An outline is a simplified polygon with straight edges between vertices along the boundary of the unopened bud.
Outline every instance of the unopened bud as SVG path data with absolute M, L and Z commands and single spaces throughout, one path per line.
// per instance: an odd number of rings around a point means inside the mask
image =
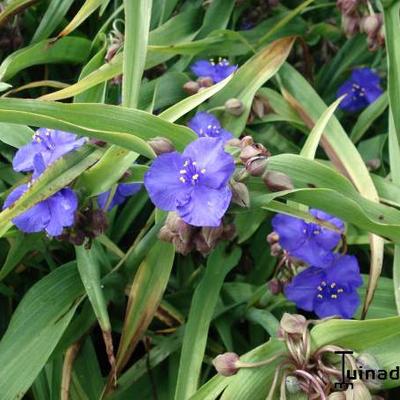
M 274 295 L 276 295 L 282 292 L 282 286 L 281 282 L 277 279 L 272 279 L 272 280 L 268 282 L 267 286 L 270 292 Z
M 197 79 L 197 83 L 199 84 L 201 88 L 205 88 L 210 87 L 214 84 L 214 82 L 211 77 L 201 77 Z
M 187 94 L 192 95 L 196 94 L 199 91 L 200 87 L 199 83 L 195 81 L 189 81 L 185 83 L 182 88 Z
M 256 156 L 247 160 L 245 167 L 247 171 L 250 175 L 258 177 L 258 176 L 262 176 L 265 172 L 268 160 L 265 156 Z
M 361 19 L 360 26 L 361 31 L 365 33 L 369 36 L 375 36 L 378 32 L 382 25 L 383 21 L 382 15 L 380 14 L 375 14 L 373 15 L 369 15 Z
M 228 352 L 217 356 L 212 362 L 215 368 L 220 375 L 225 376 L 231 376 L 237 373 L 239 369 L 236 364 L 239 362 L 239 357 L 236 353 L 230 352 Z
M 254 144 L 254 140 L 251 136 L 247 135 L 248 136 L 244 136 L 241 140 L 241 148 L 243 148 L 247 146 L 253 145 Z
M 282 250 L 282 248 L 280 244 L 278 243 L 273 243 L 270 248 L 270 252 L 271 256 L 276 257 L 277 257 L 281 254 Z
M 347 37 L 351 38 L 352 37 L 358 33 L 360 29 L 360 19 L 358 16 L 346 15 L 342 15 L 342 26 L 343 30 Z
M 354 381 L 353 382 L 354 387 L 352 388 L 350 387 L 346 390 L 345 395 L 345 399 L 348 400 L 372 400 L 371 395 L 371 394 L 365 384 L 360 380 L 358 379 Z
M 333 392 L 328 396 L 328 400 L 346 400 L 346 396 L 344 392 Z
M 176 149 L 175 148 L 173 144 L 169 139 L 162 137 L 157 137 L 148 141 L 148 143 L 152 148 L 157 155 L 172 152 Z
M 266 186 L 273 192 L 281 191 L 286 190 L 291 190 L 295 187 L 294 186 L 290 178 L 290 177 L 283 173 L 272 171 L 270 171 L 263 176 L 263 180 Z
M 337 0 L 337 2 L 336 4 L 338 8 L 341 12 L 342 13 L 346 15 L 350 15 L 354 13 L 356 10 L 359 4 L 359 0 Z
M 248 208 L 250 205 L 250 197 L 248 189 L 246 185 L 241 182 L 232 181 L 231 183 L 232 195 L 232 201 L 242 207 L 244 207 Z
M 381 163 L 380 159 L 376 158 L 376 159 L 367 160 L 366 165 L 369 171 L 374 171 L 380 168 L 381 164 Z
M 274 231 L 269 234 L 268 234 L 267 238 L 267 242 L 271 245 L 276 243 L 279 242 L 279 234 L 276 232 Z
M 284 313 L 281 319 L 280 324 L 280 328 L 279 328 L 282 332 L 286 332 L 287 334 L 298 335 L 302 335 L 305 330 L 306 328 L 307 330 L 307 321 L 305 317 L 299 314 L 294 314 Z
M 187 255 L 193 248 L 193 243 L 192 239 L 194 228 L 183 221 L 176 213 L 170 212 L 163 227 L 161 228 L 158 236 L 160 240 L 166 241 L 174 244 L 175 248 L 177 252 L 183 255 Z
M 225 110 L 230 114 L 235 116 L 239 116 L 243 113 L 244 109 L 244 106 L 241 100 L 235 98 L 231 98 L 225 102 Z
M 223 225 L 222 224 L 218 227 L 203 227 L 201 230 L 201 234 L 203 237 L 208 246 L 214 246 L 223 233 L 224 229 Z
M 243 164 L 247 164 L 245 163 L 252 158 L 259 156 L 263 156 L 266 157 L 270 155 L 270 154 L 266 148 L 261 144 L 257 143 L 256 143 L 252 145 L 248 145 L 244 147 L 243 147 L 239 157 L 243 163 Z
M 287 391 L 291 394 L 295 394 L 300 392 L 301 390 L 300 384 L 298 379 L 297 377 L 292 375 L 288 375 L 285 379 L 285 384 Z

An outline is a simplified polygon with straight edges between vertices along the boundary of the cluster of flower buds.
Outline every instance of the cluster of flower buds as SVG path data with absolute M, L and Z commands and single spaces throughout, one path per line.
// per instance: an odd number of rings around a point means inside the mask
M 85 247 L 89 247 L 93 239 L 103 234 L 107 228 L 108 224 L 105 212 L 101 209 L 87 208 L 77 213 L 74 226 L 65 230 L 62 235 L 58 237 L 58 239 L 67 241 L 74 245 L 79 246 L 84 244 L 88 240 Z
M 342 26 L 345 33 L 349 38 L 360 32 L 366 34 L 368 46 L 371 51 L 374 51 L 383 46 L 384 46 L 385 38 L 383 20 L 382 14 L 376 13 L 371 9 L 367 10 L 365 0 L 337 0 L 337 6 L 342 14 Z
M 159 237 L 160 239 L 174 244 L 176 251 L 182 255 L 186 255 L 195 250 L 204 255 L 209 254 L 215 247 L 220 240 L 229 240 L 233 238 L 236 232 L 233 224 L 222 224 L 217 227 L 195 227 L 185 223 L 175 212 L 170 212 L 164 225 L 159 232 Z
M 197 81 L 191 80 L 187 82 L 183 85 L 183 89 L 187 94 L 192 95 L 196 94 L 197 93 L 202 90 L 211 86 L 214 84 L 213 80 L 209 77 L 200 77 L 196 80 Z
M 107 51 L 105 57 L 106 62 L 110 63 L 115 56 L 120 50 L 123 46 L 124 40 L 124 35 L 118 28 L 117 24 L 120 20 L 116 20 L 113 22 L 112 29 L 108 36 L 108 46 Z M 111 83 L 115 85 L 120 85 L 122 82 L 122 75 L 118 75 L 111 80 Z

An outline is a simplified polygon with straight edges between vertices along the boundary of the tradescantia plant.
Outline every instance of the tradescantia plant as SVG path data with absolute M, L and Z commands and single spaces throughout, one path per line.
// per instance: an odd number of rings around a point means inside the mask
M 336 1 L 178 0 L 11 0 L 0 2 L 0 181 L 2 208 L 0 215 L 0 399 L 79 400 L 172 399 L 176 400 L 387 399 L 398 398 L 400 381 L 389 374 L 400 365 L 400 148 L 400 54 L 396 39 L 400 36 L 400 1 L 340 0 Z M 342 361 L 336 352 L 345 352 L 343 364 L 350 376 L 342 386 Z M 371 379 L 361 373 L 367 369 L 387 373 Z

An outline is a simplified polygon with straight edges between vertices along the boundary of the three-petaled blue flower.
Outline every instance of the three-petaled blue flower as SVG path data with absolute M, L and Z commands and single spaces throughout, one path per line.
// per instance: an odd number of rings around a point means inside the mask
M 361 110 L 378 99 L 383 92 L 380 83 L 380 76 L 368 68 L 359 68 L 352 71 L 351 77 L 341 85 L 337 92 L 337 96 L 338 98 L 346 94 L 347 95 L 342 101 L 339 107 L 344 110 L 350 112 L 356 112 Z
M 153 203 L 159 208 L 166 211 L 176 211 L 183 220 L 190 225 L 204 227 L 216 227 L 220 225 L 222 218 L 229 206 L 232 195 L 228 182 L 234 171 L 235 166 L 233 157 L 224 151 L 224 144 L 220 139 L 205 137 L 196 140 L 188 145 L 182 154 L 175 152 L 163 154 L 156 158 L 144 178 L 145 187 Z
M 310 223 L 298 218 L 282 214 L 277 214 L 272 220 L 272 226 L 279 236 L 279 243 L 289 254 L 314 266 L 319 266 L 329 262 L 332 255 L 332 251 L 339 243 L 341 239 L 341 235 L 344 231 L 344 225 L 343 221 L 320 210 L 310 209 L 309 213 L 318 220 L 330 223 L 336 230 L 321 226 L 317 223 Z
M 43 128 L 39 128 L 34 135 L 32 142 L 20 148 L 15 155 L 13 161 L 13 167 L 15 171 L 24 172 L 33 171 L 33 177 L 35 178 L 44 172 L 44 170 L 58 159 L 69 152 L 78 148 L 84 144 L 86 140 L 85 138 L 79 138 L 74 134 L 62 131 Z
M 287 285 L 284 291 L 287 298 L 295 303 L 297 307 L 307 311 L 313 311 L 321 318 L 332 316 L 340 316 L 344 318 L 352 318 L 357 310 L 360 303 L 360 297 L 356 289 L 362 285 L 362 281 L 357 260 L 354 256 L 340 256 L 336 255 L 332 260 L 325 268 L 309 267 L 294 277 L 291 283 Z
M 28 233 L 46 231 L 51 236 L 59 236 L 65 227 L 71 226 L 74 222 L 75 213 L 78 205 L 78 200 L 74 191 L 68 188 L 64 188 L 46 199 L 38 203 L 12 220 L 15 225 L 22 231 Z M 14 189 L 9 195 L 5 201 L 3 209 L 10 207 L 13 204 L 28 190 L 28 184 L 23 184 Z
M 212 60 L 199 60 L 191 66 L 191 71 L 198 77 L 206 77 L 211 78 L 214 83 L 217 83 L 228 77 L 230 75 L 237 69 L 237 65 L 230 65 L 229 61 L 221 57 L 217 63 Z
M 134 183 L 121 183 L 118 184 L 113 197 L 108 207 L 108 211 L 109 211 L 116 206 L 122 204 L 126 199 L 126 198 L 135 194 L 139 191 L 142 185 Z M 104 208 L 109 200 L 109 198 L 111 191 L 108 191 L 103 193 L 98 196 L 97 201 L 100 207 L 100 208 Z
M 197 112 L 193 118 L 189 121 L 188 126 L 200 137 L 210 137 L 219 138 L 225 141 L 234 137 L 230 132 L 223 129 L 219 121 L 213 114 L 205 112 Z

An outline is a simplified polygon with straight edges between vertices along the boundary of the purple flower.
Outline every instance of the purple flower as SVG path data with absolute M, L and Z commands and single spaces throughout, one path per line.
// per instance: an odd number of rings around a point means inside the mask
M 205 112 L 197 112 L 193 118 L 189 121 L 188 126 L 200 137 L 208 137 L 219 138 L 226 141 L 234 137 L 230 132 L 223 129 L 218 119 L 212 114 Z
M 51 236 L 59 236 L 65 227 L 71 226 L 74 222 L 75 213 L 78 205 L 78 200 L 74 191 L 68 188 L 64 188 L 48 198 L 38 203 L 23 213 L 13 219 L 13 223 L 22 231 L 28 233 L 46 231 Z M 28 184 L 23 184 L 14 189 L 9 195 L 5 201 L 3 209 L 10 207 L 13 204 L 28 190 Z
M 350 112 L 357 112 L 369 105 L 379 98 L 383 92 L 380 83 L 380 76 L 368 68 L 359 68 L 353 70 L 350 79 L 344 82 L 342 86 L 338 89 L 337 94 L 338 98 L 345 94 L 348 94 L 342 101 L 339 107 L 344 110 Z
M 336 231 L 322 226 L 316 223 L 310 223 L 298 218 L 282 214 L 277 214 L 272 220 L 272 226 L 279 236 L 279 243 L 290 255 L 300 259 L 314 266 L 320 266 L 325 264 L 332 256 L 331 252 L 339 243 L 341 239 L 341 235 L 344 231 L 344 223 L 339 219 L 319 210 L 314 209 L 310 209 L 310 214 L 319 220 L 328 222 L 338 229 Z
M 337 315 L 346 318 L 352 318 L 356 311 L 360 303 L 360 299 L 356 289 L 362 285 L 362 281 L 357 260 L 354 256 L 346 256 L 336 256 L 330 265 L 325 268 L 310 267 L 295 276 L 291 283 L 287 285 L 284 292 L 287 298 L 295 303 L 297 307 L 307 311 L 313 311 L 321 318 Z
M 230 75 L 237 69 L 237 65 L 230 65 L 229 61 L 225 59 L 221 59 L 216 63 L 212 60 L 199 60 L 191 66 L 191 71 L 198 77 L 208 77 L 212 79 L 214 83 L 217 83 L 228 77 Z
M 173 152 L 160 155 L 154 161 L 144 178 L 144 184 L 152 201 L 157 207 L 166 211 L 176 211 L 181 218 L 187 223 L 194 226 L 205 226 L 216 227 L 220 225 L 223 216 L 229 206 L 232 194 L 228 182 L 234 171 L 235 167 L 233 157 L 224 151 L 224 144 L 220 139 L 205 137 L 196 140 L 187 146 L 183 153 Z
M 34 171 L 34 177 L 38 176 L 50 165 L 58 159 L 69 152 L 78 148 L 84 144 L 86 140 L 85 138 L 79 138 L 74 134 L 62 131 L 42 128 L 39 128 L 34 135 L 32 142 L 20 148 L 15 155 L 13 161 L 13 167 L 15 171 L 23 172 Z
M 118 205 L 122 204 L 126 199 L 126 198 L 135 194 L 140 190 L 142 184 L 130 183 L 119 183 L 114 195 L 108 207 L 108 211 Z M 103 193 L 98 196 L 97 200 L 99 207 L 104 209 L 109 198 L 111 190 Z

